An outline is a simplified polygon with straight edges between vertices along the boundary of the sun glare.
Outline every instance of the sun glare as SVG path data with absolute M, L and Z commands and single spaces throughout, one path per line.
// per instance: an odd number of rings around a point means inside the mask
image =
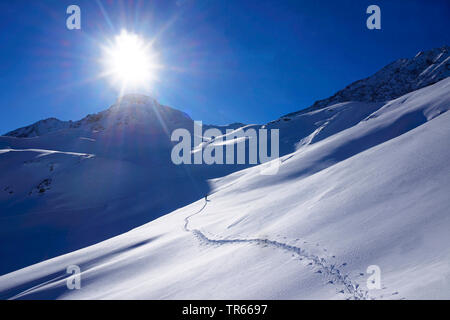
M 105 71 L 106 75 L 110 76 L 114 84 L 121 86 L 120 90 L 125 90 L 131 88 L 148 87 L 153 80 L 155 80 L 157 67 L 156 58 L 156 54 L 151 49 L 151 45 L 145 42 L 142 38 L 135 34 L 129 33 L 123 30 L 120 35 L 116 36 L 111 46 L 104 49 L 104 57 Z

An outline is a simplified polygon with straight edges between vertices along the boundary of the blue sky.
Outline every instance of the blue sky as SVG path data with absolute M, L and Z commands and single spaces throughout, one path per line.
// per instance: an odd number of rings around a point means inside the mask
M 97 77 L 102 71 L 100 66 L 101 46 L 125 29 L 152 40 L 164 66 L 157 74 L 158 80 L 149 92 L 162 103 L 185 111 L 194 119 L 209 123 L 222 124 L 234 122 L 265 123 L 287 113 L 307 107 L 316 100 L 328 97 L 351 82 L 370 75 L 397 58 L 414 56 L 417 52 L 450 43 L 450 2 L 446 0 L 423 1 L 413 0 L 366 1 L 362 0 L 305 1 L 299 0 L 288 1 L 204 0 L 101 0 L 16 0 L 0 1 L 0 134 L 48 117 L 54 117 L 64 120 L 77 120 L 90 113 L 96 113 L 109 107 L 117 98 L 118 92 L 107 79 Z M 382 30 L 367 30 L 365 9 L 373 3 L 381 7 Z M 68 30 L 66 26 L 66 8 L 72 4 L 80 5 L 82 17 L 82 30 Z

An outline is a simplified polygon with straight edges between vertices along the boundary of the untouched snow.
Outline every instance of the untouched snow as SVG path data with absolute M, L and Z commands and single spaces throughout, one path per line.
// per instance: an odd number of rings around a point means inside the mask
M 386 103 L 365 103 L 347 102 L 308 112 L 267 125 L 281 129 L 282 163 L 278 174 L 271 176 L 260 175 L 260 167 L 249 168 L 209 181 L 214 189 L 207 202 L 200 200 L 123 234 L 94 245 L 0 276 L 0 294 L 2 298 L 119 299 L 291 299 L 450 299 L 450 216 L 448 210 L 450 206 L 450 150 L 447 145 L 450 138 L 450 78 L 408 94 Z M 81 290 L 67 290 L 65 269 L 73 264 L 81 266 Z M 382 289 L 366 290 L 366 268 L 371 265 L 380 266 Z M 98 156 L 73 155 L 62 153 L 63 159 L 82 158 L 82 165 L 98 161 Z M 5 147 L 0 156 L 23 153 Z M 32 155 L 43 154 L 43 159 L 57 155 L 35 150 Z M 114 208 L 126 211 L 134 209 L 132 205 Z M 64 166 L 72 166 L 72 160 L 63 160 Z M 11 255 L 28 253 L 11 251 Z M 369 107 L 356 114 L 357 109 Z M 149 197 L 150 202 L 157 198 Z

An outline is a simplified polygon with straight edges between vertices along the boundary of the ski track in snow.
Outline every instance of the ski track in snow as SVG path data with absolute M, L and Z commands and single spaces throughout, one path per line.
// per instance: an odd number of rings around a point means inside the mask
M 187 232 L 191 232 L 198 240 L 207 244 L 218 245 L 236 244 L 247 243 L 265 246 L 290 252 L 298 256 L 301 260 L 305 259 L 311 262 L 307 265 L 320 269 L 315 273 L 320 273 L 325 275 L 329 283 L 344 288 L 337 292 L 344 294 L 346 293 L 350 296 L 346 300 L 354 299 L 355 300 L 373 300 L 376 298 L 369 295 L 367 290 L 362 290 L 360 286 L 353 280 L 349 276 L 344 274 L 333 264 L 328 263 L 324 258 L 308 253 L 305 249 L 285 243 L 267 239 L 253 238 L 247 239 L 243 238 L 231 239 L 211 239 L 198 229 L 189 229 L 190 218 L 201 213 L 206 207 L 210 200 L 208 200 L 201 209 L 185 218 L 184 230 Z

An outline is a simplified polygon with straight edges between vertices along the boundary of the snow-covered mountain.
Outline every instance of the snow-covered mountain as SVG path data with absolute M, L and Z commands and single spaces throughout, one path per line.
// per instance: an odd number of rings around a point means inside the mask
M 339 91 L 329 98 L 317 101 L 308 109 L 300 111 L 300 113 L 308 110 L 320 108 L 343 102 L 351 101 L 372 102 L 385 102 L 399 97 L 405 94 L 435 83 L 450 76 L 450 58 L 448 45 L 443 47 L 417 53 L 416 57 L 398 59 L 367 78 L 356 81 Z M 288 117 L 298 113 L 297 112 L 285 116 Z
M 181 112 L 161 107 L 151 98 L 130 95 L 99 115 L 56 130 L 41 127 L 32 138 L 17 138 L 30 130 L 0 138 L 0 225 L 1 257 L 0 298 L 127 299 L 131 298 L 258 299 L 351 299 L 450 298 L 450 237 L 449 232 L 450 149 L 446 147 L 450 138 L 450 80 L 443 70 L 448 67 L 448 52 L 436 49 L 410 60 L 392 64 L 366 80 L 377 93 L 371 98 L 359 89 L 323 104 L 263 125 L 229 126 L 236 131 L 254 128 L 280 129 L 281 167 L 276 175 L 261 175 L 261 166 L 196 165 L 175 167 L 169 160 L 172 145 L 168 133 L 180 126 L 192 131 L 192 120 Z M 66 268 L 71 265 L 81 266 L 82 290 L 68 290 Z M 380 266 L 382 288 L 369 290 L 366 285 L 369 265 Z M 396 64 L 403 75 L 400 79 L 391 76 Z M 390 83 L 390 91 L 375 90 L 382 83 Z M 427 57 L 437 65 L 426 72 Z M 201 199 L 206 192 L 210 193 L 208 203 Z M 218 139 L 211 139 L 208 144 L 221 143 Z
M 78 121 L 63 121 L 53 118 L 39 121 L 31 125 L 14 130 L 4 135 L 8 136 L 22 138 L 28 138 L 40 136 L 66 129 L 79 129 L 85 131 L 101 131 L 126 126 L 130 124 L 134 126 L 161 126 L 159 117 L 167 123 L 179 126 L 181 124 L 192 121 L 188 115 L 178 110 L 165 106 L 159 104 L 156 100 L 144 95 L 132 94 L 119 98 L 111 107 L 106 110 L 93 115 L 89 115 Z
M 44 126 L 43 122 L 18 130 L 13 135 L 0 137 L 0 207 L 2 222 L 0 229 L 0 257 L 3 262 L 0 266 L 0 274 L 102 241 L 141 225 L 175 209 L 188 204 L 204 196 L 210 189 L 208 179 L 216 178 L 246 167 L 245 165 L 227 166 L 192 166 L 188 169 L 172 164 L 171 151 L 174 144 L 170 139 L 170 133 L 177 128 L 185 128 L 192 133 L 194 122 L 190 117 L 181 111 L 161 105 L 152 98 L 140 95 L 126 95 L 108 109 L 75 122 L 61 122 L 56 126 Z M 240 124 L 232 124 L 228 126 L 214 126 L 223 130 L 239 128 Z M 19 256 L 13 255 L 17 250 L 29 253 Z M 215 127 L 207 124 L 204 129 Z M 32 135 L 19 138 L 28 133 Z
M 162 105 L 156 100 L 148 96 L 137 94 L 128 94 L 118 99 L 109 109 L 98 113 L 89 115 L 82 119 L 77 121 L 64 121 L 54 118 L 45 119 L 28 126 L 14 130 L 5 134 L 7 136 L 21 138 L 29 138 L 41 136 L 63 130 L 76 129 L 87 132 L 96 132 L 121 128 L 131 126 L 137 129 L 139 128 L 150 129 L 154 132 L 165 132 L 173 128 L 187 127 L 192 127 L 192 119 L 185 113 L 173 108 Z M 216 127 L 223 129 L 241 127 L 245 125 L 241 123 L 233 123 L 233 124 L 222 126 L 206 125 L 207 128 Z

